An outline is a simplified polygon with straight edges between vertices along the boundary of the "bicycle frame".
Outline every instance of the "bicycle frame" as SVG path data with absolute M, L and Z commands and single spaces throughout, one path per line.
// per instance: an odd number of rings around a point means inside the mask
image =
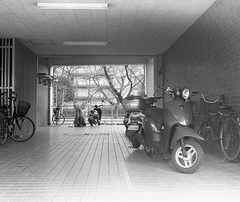
M 217 117 L 215 116 L 213 116 L 208 114 L 204 114 L 205 118 L 203 119 L 202 124 L 206 123 L 206 125 L 204 129 L 206 130 L 206 129 L 210 131 L 211 136 L 214 141 L 220 140 L 220 132 L 222 125 L 223 121 L 228 117 L 222 114 L 216 115 L 219 116 L 215 119 L 217 119 L 216 124 L 213 123 L 213 118 Z
M 53 109 L 54 115 L 53 113 L 52 119 L 52 123 L 56 125 L 62 125 L 65 121 L 65 117 L 61 112 L 60 108 L 58 107 L 57 107 Z
M 54 110 L 54 115 L 56 119 L 59 119 L 60 117 L 60 113 L 61 113 L 59 108 L 55 108 L 56 110 L 55 112 Z
M 34 135 L 36 127 L 35 126 L 34 122 L 28 117 L 26 115 L 30 107 L 30 103 L 23 101 L 19 101 L 18 104 L 18 109 L 16 103 L 18 96 L 16 92 L 11 91 L 9 92 L 5 92 L 0 94 L 2 100 L 2 108 L 5 109 L 1 112 L 4 114 L 5 124 L 4 126 L 7 137 L 8 136 L 15 141 L 19 142 L 23 142 L 28 140 Z M 8 95 L 4 98 L 6 99 L 2 98 L 4 94 Z
M 207 140 L 202 145 L 206 146 L 209 136 L 211 135 L 213 140 L 218 142 L 224 155 L 224 160 L 226 159 L 230 161 L 233 161 L 239 158 L 240 150 L 240 132 L 239 121 L 234 117 L 236 113 L 232 111 L 230 106 L 223 105 L 225 100 L 223 95 L 214 101 L 207 100 L 201 92 L 200 93 L 204 101 L 200 100 L 200 109 L 202 109 L 204 115 L 204 119 L 198 132 Z M 216 131 L 214 126 L 213 119 L 218 114 L 217 121 L 219 131 Z M 218 102 L 222 98 L 222 105 Z M 211 134 L 207 131 L 209 130 Z M 215 104 L 217 105 L 210 105 Z M 207 103 L 207 105 L 204 104 Z

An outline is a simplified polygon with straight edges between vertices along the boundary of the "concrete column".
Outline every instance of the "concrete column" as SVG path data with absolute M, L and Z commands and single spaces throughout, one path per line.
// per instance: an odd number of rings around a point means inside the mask
M 42 83 L 38 83 L 37 98 L 37 122 L 37 126 L 45 126 L 51 124 L 50 116 L 51 104 L 52 100 L 51 98 L 51 94 L 52 84 L 44 85 Z M 51 63 L 50 59 L 42 58 L 38 58 L 38 73 L 45 73 L 49 75 L 53 75 L 51 73 Z
M 152 96 L 155 90 L 155 82 L 154 67 L 154 58 L 150 58 L 148 63 L 146 65 L 146 86 L 145 84 L 146 88 L 146 95 L 148 96 Z
M 152 58 L 149 58 L 149 60 L 147 64 L 146 65 L 146 92 L 147 96 L 152 96 L 153 94 L 156 90 L 158 86 L 159 85 L 163 86 L 163 82 L 162 77 L 163 77 L 162 70 L 162 55 L 158 55 Z
M 158 55 L 152 58 L 151 57 L 146 65 L 146 92 L 147 96 L 152 96 L 157 89 L 159 85 L 163 87 L 163 78 L 162 59 L 162 55 Z M 160 101 L 156 104 L 161 107 L 163 102 L 164 101 L 160 100 L 158 100 Z M 155 95 L 159 96 L 163 96 L 162 91 L 160 91 Z

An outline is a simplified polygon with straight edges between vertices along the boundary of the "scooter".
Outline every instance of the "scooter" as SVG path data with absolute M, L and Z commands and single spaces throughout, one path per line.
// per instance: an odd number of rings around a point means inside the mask
M 163 108 L 159 108 L 153 105 L 162 97 L 155 96 L 156 91 L 153 96 L 144 98 L 140 96 L 130 96 L 123 99 L 123 108 L 130 114 L 126 129 L 126 135 L 134 148 L 138 148 L 143 145 L 146 154 L 155 158 L 157 154 L 161 154 L 165 158 L 171 158 L 173 166 L 180 172 L 185 173 L 193 173 L 198 170 L 203 162 L 204 155 L 203 150 L 197 141 L 198 140 L 204 140 L 193 128 L 193 114 L 190 99 L 190 89 L 177 87 L 172 89 L 169 87 L 165 88 L 161 88 L 171 96 L 171 100 L 165 103 Z M 131 115 L 132 114 L 138 115 L 137 116 Z

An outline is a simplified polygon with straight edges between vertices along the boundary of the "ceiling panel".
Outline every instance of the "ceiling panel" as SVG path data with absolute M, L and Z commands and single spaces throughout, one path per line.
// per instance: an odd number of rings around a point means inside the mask
M 17 37 L 24 44 L 38 55 L 67 55 L 71 54 L 76 55 L 144 55 L 149 56 L 163 53 L 186 30 L 213 4 L 215 0 L 88 0 L 87 2 L 98 3 L 109 3 L 109 8 L 105 10 L 41 10 L 36 7 L 37 2 L 86 2 L 85 0 L 0 0 L 0 37 Z M 108 46 L 79 46 L 67 47 L 61 43 L 68 40 L 73 41 L 108 41 Z M 53 42 L 51 44 L 45 43 L 47 41 Z M 40 43 L 32 43 L 32 41 L 37 41 Z

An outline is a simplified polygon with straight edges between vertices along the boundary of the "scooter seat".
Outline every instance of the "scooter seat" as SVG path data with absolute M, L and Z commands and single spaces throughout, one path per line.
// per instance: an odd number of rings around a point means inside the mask
M 160 108 L 154 106 L 150 106 L 152 107 L 148 107 L 145 112 L 145 116 L 146 115 L 152 118 L 153 120 L 158 122 L 159 123 L 163 123 L 163 110 L 164 109 Z

